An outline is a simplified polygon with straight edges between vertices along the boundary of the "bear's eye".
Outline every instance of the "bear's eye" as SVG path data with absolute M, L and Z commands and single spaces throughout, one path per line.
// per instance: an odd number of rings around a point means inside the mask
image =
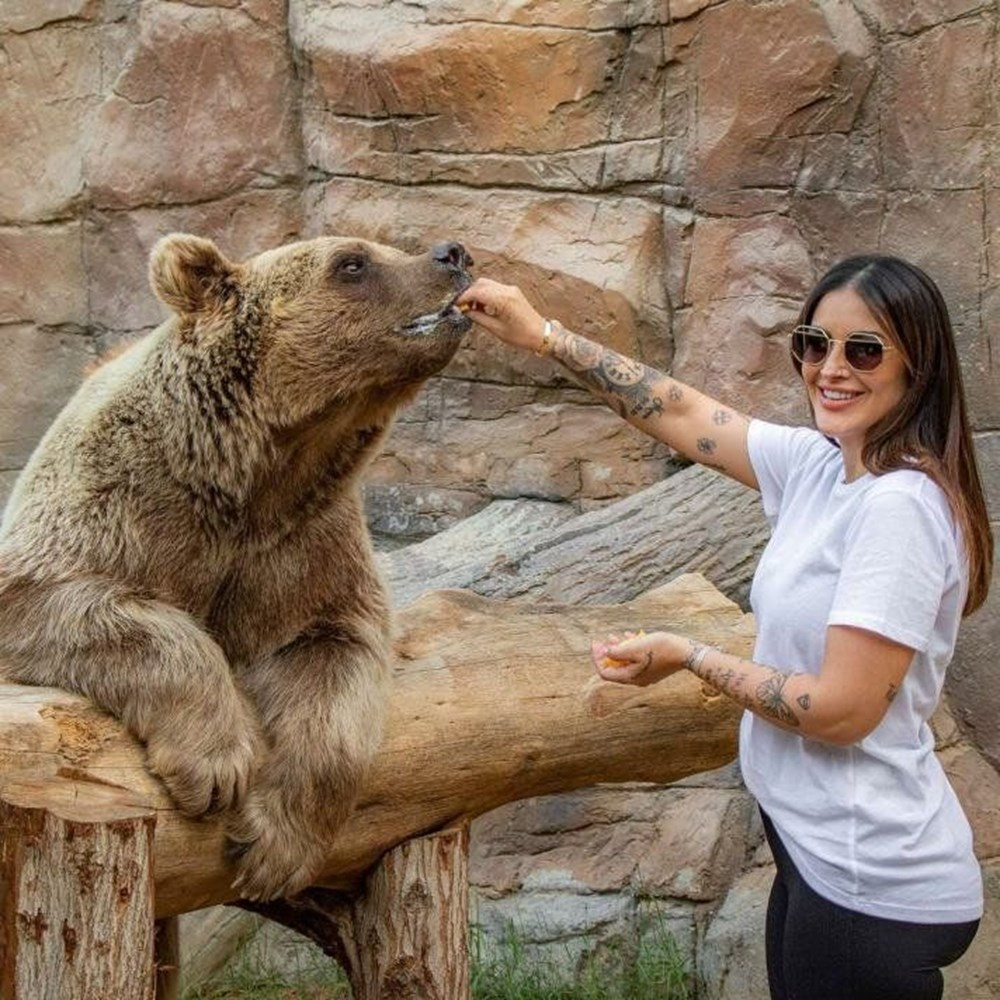
M 336 262 L 335 269 L 338 276 L 348 279 L 356 279 L 362 275 L 367 268 L 368 262 L 364 256 L 359 254 L 351 254 L 343 257 Z

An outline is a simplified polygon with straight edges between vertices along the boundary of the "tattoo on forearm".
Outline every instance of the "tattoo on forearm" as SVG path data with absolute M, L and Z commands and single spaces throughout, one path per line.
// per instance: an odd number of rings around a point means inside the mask
M 712 418 L 714 424 L 719 425 L 725 425 L 733 419 L 733 413 L 724 409 L 718 409 L 713 413 Z
M 589 387 L 595 388 L 610 398 L 609 402 L 623 418 L 636 417 L 647 418 L 664 413 L 664 404 L 656 386 L 665 378 L 662 374 L 637 361 L 625 357 L 610 349 L 567 331 L 563 331 L 554 354 L 579 380 Z M 670 399 L 674 400 L 673 391 L 676 386 L 672 386 L 668 393 Z
M 888 690 L 886 694 L 886 698 L 887 702 L 891 703 L 895 698 L 899 690 L 899 686 L 890 682 Z
M 709 647 L 701 643 L 692 641 L 690 650 L 683 663 L 684 667 L 691 670 L 697 670 L 708 651 Z
M 699 452 L 710 455 L 715 451 L 717 444 L 714 440 L 706 437 L 702 437 L 697 440 L 697 448 Z
M 746 661 L 724 657 L 731 662 L 711 665 L 705 661 L 705 653 L 712 649 L 694 643 L 684 665 L 702 679 L 746 708 L 791 727 L 800 727 L 800 720 L 785 699 L 784 689 L 788 681 L 799 674 L 787 674 L 773 668 L 765 668 L 768 672 L 767 678 L 758 684 L 751 694 L 747 689 L 749 672 L 760 667 Z M 808 710 L 811 703 L 810 694 L 804 693 L 795 700 L 803 710 Z

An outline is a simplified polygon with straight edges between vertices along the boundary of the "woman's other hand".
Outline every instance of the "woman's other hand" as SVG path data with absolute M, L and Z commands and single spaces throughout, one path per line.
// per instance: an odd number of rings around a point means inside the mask
M 467 315 L 478 325 L 509 345 L 527 350 L 538 351 L 543 345 L 545 320 L 532 306 L 518 287 L 504 284 L 485 278 L 479 278 L 456 300 L 459 307 L 467 307 Z
M 605 680 L 639 686 L 648 686 L 667 677 L 683 668 L 691 645 L 689 641 L 679 636 L 664 632 L 647 633 L 626 633 L 624 640 L 612 635 L 591 641 L 591 657 L 598 674 Z

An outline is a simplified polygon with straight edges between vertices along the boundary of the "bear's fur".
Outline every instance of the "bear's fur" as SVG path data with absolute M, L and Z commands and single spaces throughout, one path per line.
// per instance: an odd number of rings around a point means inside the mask
M 229 262 L 209 240 L 175 233 L 159 241 L 150 257 L 154 292 L 176 313 L 158 329 L 91 375 L 52 425 L 14 487 L 0 530 L 0 676 L 12 682 L 63 687 L 81 693 L 117 716 L 147 747 L 149 766 L 162 778 L 180 809 L 193 816 L 222 810 L 239 868 L 236 887 L 247 898 L 269 898 L 296 892 L 315 878 L 381 737 L 390 612 L 375 568 L 357 488 L 359 474 L 376 452 L 397 409 L 450 360 L 470 322 L 452 303 L 469 282 L 467 254 L 458 243 L 443 244 L 421 257 L 355 239 L 321 238 L 269 251 L 240 264 Z

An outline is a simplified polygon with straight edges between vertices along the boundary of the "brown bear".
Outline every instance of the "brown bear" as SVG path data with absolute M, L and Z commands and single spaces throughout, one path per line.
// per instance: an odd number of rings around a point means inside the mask
M 222 811 L 239 868 L 235 886 L 245 897 L 261 899 L 291 894 L 315 879 L 380 740 L 389 647 L 389 608 L 376 571 L 359 497 L 358 476 L 376 453 L 398 408 L 450 360 L 470 322 L 453 302 L 469 283 L 470 260 L 461 244 L 449 241 L 418 257 L 356 238 L 320 238 L 265 252 L 242 263 L 231 262 L 207 239 L 173 233 L 156 244 L 150 259 L 151 286 L 176 315 L 88 378 L 46 434 L 15 485 L 0 528 L 0 676 L 8 681 L 70 688 L 112 712 L 146 745 L 150 768 L 165 782 L 179 808 L 192 816 Z

